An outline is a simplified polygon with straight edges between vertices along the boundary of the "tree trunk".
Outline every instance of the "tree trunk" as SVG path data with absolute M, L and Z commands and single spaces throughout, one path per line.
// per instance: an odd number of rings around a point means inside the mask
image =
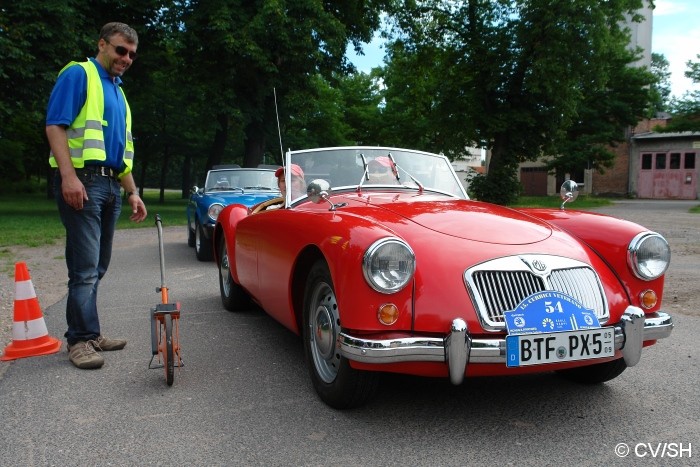
M 245 134 L 244 152 L 244 167 L 256 167 L 262 163 L 265 145 L 265 138 L 264 125 L 262 121 L 253 120 L 249 123 L 244 130 Z
M 218 114 L 217 117 L 218 127 L 216 131 L 212 147 L 206 163 L 205 171 L 209 170 L 215 165 L 221 164 L 222 162 L 227 140 L 228 140 L 229 118 L 227 114 Z
M 170 166 L 170 160 L 171 154 L 169 150 L 169 144 L 165 143 L 163 150 L 163 162 L 161 168 L 160 178 L 159 183 L 160 186 L 159 201 L 160 204 L 164 204 L 164 192 L 166 183 L 168 167 Z
M 192 156 L 188 153 L 184 158 L 181 173 L 182 184 L 181 185 L 181 195 L 184 200 L 189 197 L 190 190 L 193 185 L 192 180 Z

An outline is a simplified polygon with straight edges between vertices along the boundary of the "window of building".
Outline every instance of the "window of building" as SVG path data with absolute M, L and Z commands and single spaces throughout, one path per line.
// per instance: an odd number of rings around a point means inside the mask
M 656 160 L 655 169 L 665 169 L 666 167 L 666 154 L 664 153 L 657 153 L 656 156 Z
M 643 154 L 642 155 L 642 170 L 651 170 L 652 168 L 652 154 L 650 153 L 645 153 Z
M 670 162 L 669 169 L 680 169 L 681 155 L 680 153 L 671 153 L 670 156 Z
M 684 169 L 694 169 L 695 167 L 695 162 L 696 154 L 694 153 L 685 153 Z

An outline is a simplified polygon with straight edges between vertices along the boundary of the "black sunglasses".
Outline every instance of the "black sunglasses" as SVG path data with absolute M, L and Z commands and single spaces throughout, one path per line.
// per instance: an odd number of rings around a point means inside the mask
M 105 42 L 113 47 L 114 47 L 116 53 L 120 56 L 124 56 L 128 55 L 131 60 L 135 60 L 137 57 L 137 53 L 129 50 L 123 46 L 119 45 L 120 46 L 116 46 L 112 44 L 108 41 L 106 39 Z

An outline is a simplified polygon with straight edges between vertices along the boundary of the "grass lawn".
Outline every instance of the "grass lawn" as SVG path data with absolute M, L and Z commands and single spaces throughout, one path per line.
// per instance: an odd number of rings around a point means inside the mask
M 515 205 L 509 206 L 514 208 L 523 207 L 529 207 L 556 208 L 560 208 L 562 201 L 559 196 L 521 196 Z M 571 203 L 567 203 L 567 207 L 578 210 L 583 210 L 611 205 L 614 202 L 609 199 L 583 195 L 579 195 L 577 199 Z
M 64 238 L 65 232 L 59 217 L 55 201 L 47 198 L 45 193 L 38 194 L 3 194 L 0 198 L 0 248 L 16 245 L 22 245 L 31 247 L 52 244 L 57 240 Z M 187 221 L 185 211 L 188 200 L 181 198 L 180 192 L 165 192 L 165 203 L 159 204 L 159 191 L 146 189 L 144 193 L 144 199 L 148 212 L 148 218 L 139 224 L 129 221 L 130 211 L 127 204 L 123 206 L 121 215 L 116 229 L 137 228 L 153 228 L 156 214 L 160 214 L 163 221 L 164 226 L 185 225 Z

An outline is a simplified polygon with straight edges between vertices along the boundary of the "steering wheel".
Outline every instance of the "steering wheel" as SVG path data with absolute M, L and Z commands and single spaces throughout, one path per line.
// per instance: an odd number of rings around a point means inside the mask
M 271 206 L 277 205 L 284 204 L 285 200 L 283 197 L 277 197 L 279 198 L 274 198 L 266 201 L 256 206 L 251 212 L 251 214 L 254 214 L 266 209 Z

